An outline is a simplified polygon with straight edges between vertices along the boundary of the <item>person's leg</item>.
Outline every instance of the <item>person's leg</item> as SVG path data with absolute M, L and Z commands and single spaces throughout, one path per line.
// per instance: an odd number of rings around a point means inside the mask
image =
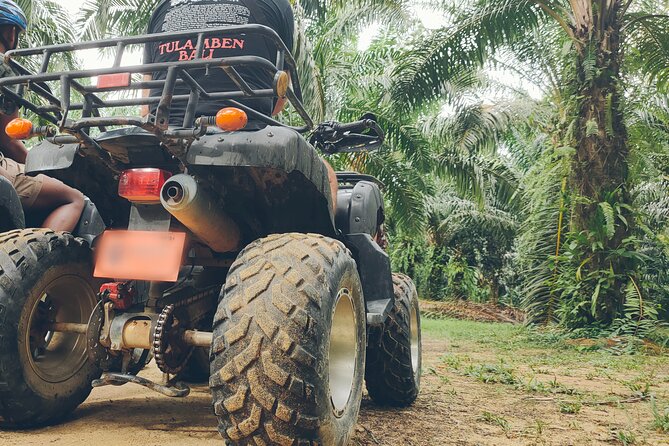
M 332 200 L 333 212 L 336 213 L 337 206 L 337 202 L 338 182 L 335 171 L 329 163 L 325 159 L 321 159 L 326 167 L 328 174 L 328 178 L 330 186 L 332 196 Z
M 58 180 L 42 175 L 38 175 L 34 180 L 41 182 L 41 188 L 33 195 L 32 200 L 28 199 L 25 207 L 30 210 L 50 212 L 41 226 L 56 231 L 65 231 L 70 232 L 74 230 L 80 218 L 84 205 L 84 198 L 82 193 L 66 185 Z

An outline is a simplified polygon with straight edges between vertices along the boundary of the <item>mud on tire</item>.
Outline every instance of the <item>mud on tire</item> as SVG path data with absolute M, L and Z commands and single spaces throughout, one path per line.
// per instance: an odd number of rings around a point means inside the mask
M 378 404 L 402 407 L 409 405 L 414 402 L 418 394 L 420 386 L 421 356 L 421 344 L 420 315 L 416 290 L 412 280 L 404 274 L 393 274 L 394 304 L 388 317 L 382 328 L 370 328 L 365 377 L 367 390 L 371 398 Z
M 87 358 L 85 336 L 71 333 L 51 333 L 43 327 L 48 327 L 49 321 L 86 323 L 96 302 L 96 289 L 92 274 L 92 253 L 84 242 L 68 234 L 39 229 L 26 229 L 0 234 L 0 427 L 29 427 L 53 422 L 67 415 L 86 399 L 91 390 L 91 381 L 100 376 L 100 370 Z
M 231 269 L 215 316 L 210 385 L 220 433 L 234 445 L 346 445 L 353 430 L 359 410 L 362 392 L 366 338 L 364 306 L 360 282 L 355 263 L 347 249 L 340 242 L 317 235 L 284 234 L 271 236 L 252 243 L 241 253 Z M 342 375 L 336 371 L 343 364 L 349 371 Z

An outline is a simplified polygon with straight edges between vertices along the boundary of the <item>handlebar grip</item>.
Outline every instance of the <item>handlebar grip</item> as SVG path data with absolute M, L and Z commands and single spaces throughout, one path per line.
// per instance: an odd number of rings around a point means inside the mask
M 351 123 L 343 124 L 336 123 L 333 127 L 335 131 L 342 132 L 356 132 L 365 130 L 371 127 L 371 120 L 367 120 L 356 121 Z

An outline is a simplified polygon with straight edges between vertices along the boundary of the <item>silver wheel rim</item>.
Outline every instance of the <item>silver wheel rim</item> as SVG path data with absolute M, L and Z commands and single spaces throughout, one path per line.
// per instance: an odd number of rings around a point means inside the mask
M 25 333 L 25 347 L 30 366 L 34 373 L 44 381 L 52 383 L 60 383 L 69 379 L 81 370 L 87 359 L 86 337 L 82 334 L 50 331 L 49 326 L 54 322 L 87 323 L 95 304 L 95 294 L 86 281 L 79 277 L 71 275 L 58 277 L 44 288 L 39 298 L 34 304 L 28 320 L 28 328 Z
M 357 352 L 357 341 L 356 318 L 351 294 L 349 290 L 343 288 L 338 293 L 332 320 L 332 324 L 330 336 L 329 359 L 329 389 L 332 407 L 336 416 L 341 418 L 346 408 L 352 392 L 356 369 Z
M 415 375 L 418 371 L 419 363 L 419 344 L 418 321 L 418 312 L 415 305 L 411 305 L 410 329 L 411 337 L 411 359 L 413 372 Z

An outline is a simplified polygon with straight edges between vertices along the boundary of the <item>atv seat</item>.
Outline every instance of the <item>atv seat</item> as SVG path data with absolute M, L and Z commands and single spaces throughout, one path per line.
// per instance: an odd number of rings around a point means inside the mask
M 99 145 L 121 163 L 130 164 L 134 166 L 149 165 L 153 167 L 159 167 L 166 163 L 169 163 L 171 159 L 161 147 L 159 139 L 153 134 L 137 127 L 128 127 L 109 131 L 102 133 L 95 138 Z

